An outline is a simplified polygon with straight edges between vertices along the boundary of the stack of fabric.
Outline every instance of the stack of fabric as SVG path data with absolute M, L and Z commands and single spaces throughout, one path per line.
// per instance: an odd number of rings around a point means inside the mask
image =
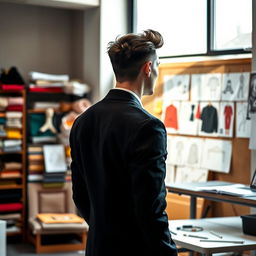
M 11 67 L 8 71 L 4 70 L 1 71 L 0 78 L 0 86 L 2 90 L 15 91 L 20 91 L 24 89 L 25 85 L 25 83 L 17 68 L 15 67 Z
M 13 153 L 17 152 L 21 152 L 22 150 L 22 141 L 19 139 L 5 139 L 7 140 L 3 140 L 3 149 L 2 147 L 3 152 Z
M 15 190 L 1 190 L 0 193 L 0 219 L 6 220 L 7 224 L 7 232 L 14 231 L 19 231 L 20 222 L 21 218 L 21 213 L 23 206 L 21 202 L 21 191 Z
M 3 167 L 0 172 L 0 178 L 4 178 L 8 179 L 15 178 L 21 178 L 22 176 L 21 169 L 22 171 L 22 164 L 19 162 L 5 162 L 3 165 Z
M 30 78 L 31 82 L 29 86 L 29 90 L 32 92 L 45 92 L 56 93 L 63 92 L 64 83 L 68 81 L 69 81 L 69 76 L 65 74 L 61 75 L 50 74 L 38 72 L 33 72 L 35 71 L 31 72 L 30 73 Z
M 44 161 L 43 150 L 41 145 L 30 144 L 28 147 L 28 152 L 27 150 L 28 156 L 28 181 L 42 181 L 43 177 L 44 167 Z

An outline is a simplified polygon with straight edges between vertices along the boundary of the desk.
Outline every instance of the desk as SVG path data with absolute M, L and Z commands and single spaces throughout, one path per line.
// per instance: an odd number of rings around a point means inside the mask
M 182 195 L 182 194 L 191 196 L 190 197 L 190 216 L 193 220 L 194 219 L 196 215 L 196 198 L 199 197 L 214 201 L 226 202 L 243 205 L 245 206 L 256 207 L 256 197 L 247 197 L 231 196 L 206 192 L 199 191 L 195 188 L 201 186 L 203 187 L 208 186 L 224 185 L 229 184 L 233 184 L 235 183 L 216 181 L 207 181 L 209 182 L 199 183 L 188 183 L 168 185 L 167 188 L 169 192 L 176 193 Z
M 242 221 L 240 217 L 224 217 L 220 218 L 207 218 L 203 219 L 183 220 L 169 220 L 169 229 L 178 234 L 176 235 L 172 234 L 172 239 L 180 246 L 203 254 L 210 255 L 213 253 L 224 252 L 233 252 L 251 250 L 256 250 L 256 236 L 251 236 L 243 234 L 242 229 Z M 200 242 L 200 238 L 194 238 L 185 236 L 182 234 L 189 234 L 208 237 L 209 239 L 218 240 L 225 240 L 244 241 L 243 244 L 228 243 L 206 242 Z M 193 232 L 177 231 L 177 227 L 183 226 L 181 225 L 191 225 L 203 227 L 204 230 L 199 232 Z M 222 239 L 215 236 L 209 233 L 210 230 L 218 234 L 222 235 Z

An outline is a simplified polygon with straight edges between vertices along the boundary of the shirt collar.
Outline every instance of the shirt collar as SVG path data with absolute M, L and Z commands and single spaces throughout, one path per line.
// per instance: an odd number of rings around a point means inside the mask
M 130 93 L 135 96 L 138 100 L 140 102 L 141 106 L 143 106 L 142 103 L 142 102 L 138 95 L 132 91 L 128 89 L 124 88 L 116 87 L 112 89 L 117 90 L 122 90 Z

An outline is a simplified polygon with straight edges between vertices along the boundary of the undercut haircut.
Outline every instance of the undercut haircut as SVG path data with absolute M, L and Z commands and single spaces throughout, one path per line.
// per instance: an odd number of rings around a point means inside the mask
M 137 77 L 143 64 L 148 61 L 153 57 L 156 56 L 156 49 L 161 48 L 163 44 L 163 39 L 160 33 L 156 31 L 152 30 L 146 30 L 142 33 L 138 34 L 130 33 L 122 36 L 117 37 L 115 41 L 109 42 L 108 47 L 108 54 L 110 58 L 115 75 L 118 82 L 130 81 L 134 81 Z

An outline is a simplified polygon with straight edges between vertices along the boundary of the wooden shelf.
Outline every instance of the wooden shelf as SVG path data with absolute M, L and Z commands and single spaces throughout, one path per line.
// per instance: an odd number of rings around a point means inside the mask
M 4 155 L 13 154 L 23 154 L 23 152 L 21 151 L 17 151 L 19 152 L 0 152 L 0 155 Z
M 11 189 L 23 189 L 23 185 L 0 185 L 0 190 Z

